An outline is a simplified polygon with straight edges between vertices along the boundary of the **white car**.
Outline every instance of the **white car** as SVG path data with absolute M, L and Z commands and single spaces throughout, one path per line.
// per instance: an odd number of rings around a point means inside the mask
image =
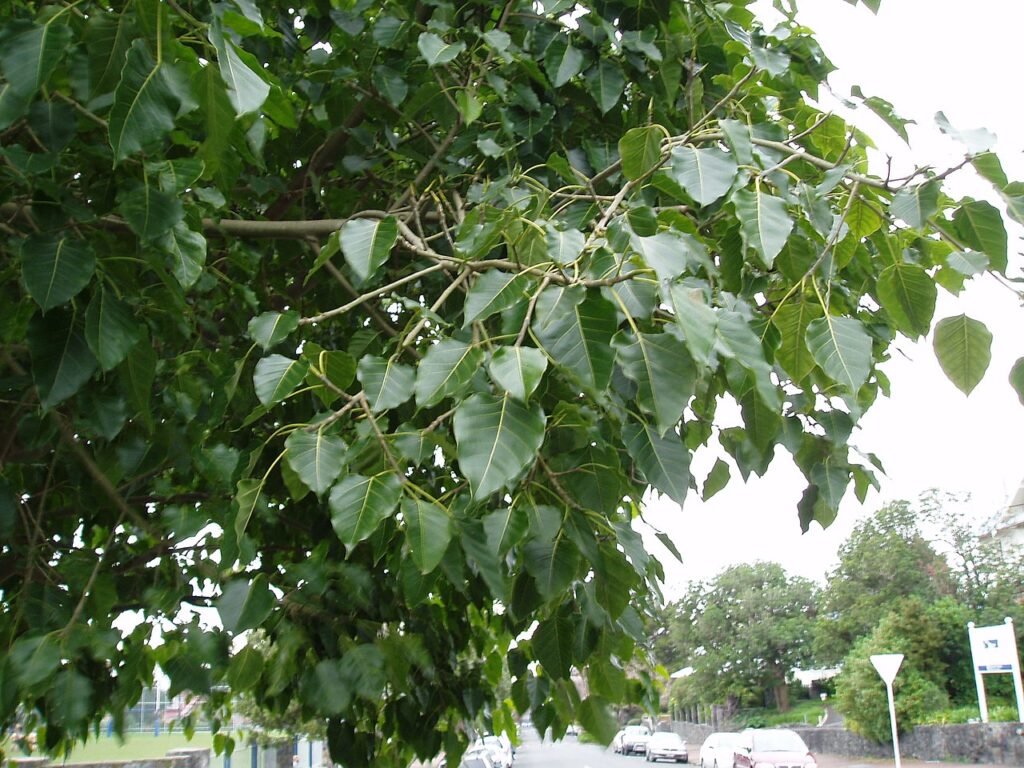
M 708 736 L 701 747 L 699 759 L 701 768 L 734 768 L 735 754 L 741 746 L 742 739 L 740 733 L 716 732 Z
M 637 754 L 646 752 L 647 744 L 650 737 L 650 731 L 646 726 L 638 725 L 630 725 L 619 731 L 614 738 L 612 744 L 614 752 L 625 754 Z
M 511 768 L 514 758 L 514 751 L 508 737 L 503 734 L 500 736 L 488 735 L 478 738 L 474 745 L 474 749 L 485 749 L 491 756 L 495 768 Z
M 688 749 L 685 741 L 675 732 L 659 731 L 651 735 L 646 747 L 646 761 L 651 762 L 663 759 L 683 763 L 688 762 Z

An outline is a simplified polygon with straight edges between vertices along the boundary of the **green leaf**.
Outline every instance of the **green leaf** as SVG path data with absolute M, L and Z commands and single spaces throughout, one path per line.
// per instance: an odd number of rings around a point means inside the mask
M 586 74 L 586 80 L 589 91 L 600 109 L 602 115 L 608 113 L 618 102 L 623 92 L 625 85 L 625 79 L 621 70 L 618 65 L 607 59 L 602 58 L 597 65 L 591 68 Z
M 49 234 L 35 234 L 25 240 L 21 248 L 22 275 L 28 293 L 44 311 L 65 303 L 75 296 L 91 281 L 95 268 L 95 256 L 89 243 L 65 236 L 58 238 Z
M 227 680 L 234 694 L 254 688 L 258 684 L 264 670 L 264 659 L 262 653 L 252 646 L 246 646 L 231 658 L 228 669 Z
M 52 311 L 42 316 L 33 317 L 28 328 L 28 344 L 32 359 L 32 374 L 42 407 L 48 409 L 74 395 L 91 377 L 97 366 L 97 362 L 88 345 L 81 326 L 71 312 Z
M 971 201 L 963 204 L 954 214 L 953 220 L 961 241 L 971 248 L 984 253 L 988 258 L 991 268 L 1004 273 L 1007 266 L 1007 234 L 999 211 L 986 201 Z
M 684 146 L 672 149 L 669 174 L 687 193 L 696 202 L 702 206 L 710 205 L 726 194 L 732 185 L 738 170 L 736 161 L 731 154 L 715 148 L 699 149 Z
M 406 539 L 409 545 L 411 558 L 422 574 L 430 573 L 441 563 L 452 537 L 451 520 L 447 511 L 438 503 L 417 498 L 413 499 L 407 497 L 402 499 L 401 510 L 406 529 Z
M 519 506 L 511 505 L 484 516 L 483 525 L 489 547 L 499 555 L 503 555 L 520 542 L 530 526 L 528 517 Z
M 237 510 L 234 527 L 237 539 L 241 539 L 256 507 L 261 502 L 264 480 L 249 478 L 244 478 L 238 481 L 236 488 L 235 501 Z
M 47 679 L 61 666 L 61 647 L 52 635 L 29 637 L 21 636 L 10 650 L 11 667 L 13 674 L 24 688 L 33 688 Z
M 682 506 L 690 485 L 690 455 L 678 434 L 672 431 L 663 436 L 650 426 L 630 422 L 623 427 L 622 436 L 626 449 L 650 485 Z
M 736 311 L 721 310 L 717 314 L 717 326 L 716 349 L 720 355 L 733 359 L 753 377 L 756 390 L 764 403 L 774 409 L 779 409 L 780 395 L 772 379 L 772 368 L 767 362 L 761 341 L 742 314 Z
M 306 374 L 307 364 L 305 360 L 293 360 L 287 357 L 275 354 L 261 359 L 257 362 L 253 377 L 254 387 L 258 398 L 265 408 L 269 408 L 289 395 L 302 381 Z
M 299 314 L 294 311 L 279 312 L 271 311 L 260 314 L 249 321 L 247 328 L 250 337 L 266 351 L 283 341 L 298 328 Z
M 120 81 L 114 93 L 114 100 L 110 111 L 108 132 L 116 163 L 162 138 L 175 127 L 175 118 L 181 105 L 173 79 L 175 76 L 166 64 L 158 63 L 151 55 L 144 40 L 136 38 L 128 51 Z
M 550 260 L 559 265 L 570 265 L 577 261 L 582 254 L 586 239 L 583 233 L 576 229 L 560 229 L 549 223 L 545 227 L 545 240 L 547 255 Z
M 62 58 L 74 34 L 69 26 L 52 19 L 41 26 L 24 20 L 13 21 L 8 28 L 0 49 L 0 66 L 8 84 L 16 94 L 26 98 L 34 95 L 46 82 Z
M 461 116 L 465 125 L 469 126 L 479 118 L 483 110 L 483 105 L 473 91 L 467 89 L 459 91 L 456 95 L 456 102 Z
M 360 284 L 372 278 L 389 257 L 398 235 L 397 221 L 391 216 L 381 219 L 351 219 L 342 226 L 339 235 L 340 246 L 346 262 L 352 270 Z
M 93 686 L 89 679 L 73 669 L 64 669 L 55 676 L 52 688 L 48 695 L 48 706 L 53 708 L 54 720 L 68 729 L 77 727 L 88 718 L 92 711 Z
M 225 585 L 221 596 L 214 601 L 224 628 L 235 635 L 260 625 L 272 614 L 276 599 L 269 587 L 265 574 L 258 574 L 250 581 L 243 579 L 236 579 Z
M 416 402 L 418 407 L 431 407 L 446 398 L 455 396 L 464 390 L 479 368 L 483 358 L 483 352 L 477 346 L 452 339 L 445 339 L 430 347 L 417 367 L 415 387 Z
M 706 502 L 716 494 L 727 486 L 730 478 L 730 469 L 728 463 L 721 458 L 718 458 L 708 475 L 704 483 L 701 496 L 702 500 Z
M 784 246 L 793 227 L 793 222 L 787 212 L 785 203 L 780 199 L 758 191 L 754 192 L 742 189 L 733 193 L 732 197 L 741 226 L 741 233 L 746 247 L 755 250 L 766 268 L 771 268 L 775 258 Z
M 715 311 L 705 303 L 704 297 L 699 291 L 693 290 L 680 283 L 672 283 L 670 290 L 670 297 L 676 323 L 682 332 L 686 346 L 697 365 L 704 367 L 709 365 L 714 347 L 718 321 Z
M 487 270 L 477 276 L 466 296 L 464 311 L 463 327 L 468 327 L 472 322 L 485 320 L 492 315 L 507 310 L 520 302 L 530 281 L 526 273 L 506 272 L 499 270 Z
M 1009 379 L 1011 385 L 1015 390 L 1022 405 L 1024 405 L 1024 357 L 1017 360 L 1012 367 L 1010 372 Z
M 614 307 L 598 295 L 587 295 L 586 290 L 579 286 L 567 287 L 548 287 L 541 294 L 536 305 L 532 327 L 539 341 L 558 365 L 569 370 L 583 383 L 594 390 L 601 391 L 607 388 L 613 368 L 614 352 L 610 343 L 617 325 Z
M 104 372 L 111 370 L 119 364 L 142 337 L 142 331 L 129 306 L 105 290 L 95 292 L 86 313 L 85 324 L 85 336 L 90 349 Z
M 664 130 L 660 125 L 634 128 L 626 132 L 619 142 L 619 150 L 623 175 L 630 180 L 638 180 L 654 169 L 661 160 L 661 141 L 665 134 Z
M 985 152 L 972 158 L 971 162 L 978 174 L 987 180 L 998 190 L 1002 190 L 1009 182 L 998 156 L 991 152 Z
M 928 221 L 938 210 L 939 183 L 928 182 L 917 186 L 904 188 L 895 195 L 890 205 L 890 214 L 903 220 L 912 228 L 922 230 L 926 227 Z
M 347 445 L 339 436 L 325 434 L 323 430 L 311 431 L 299 429 L 290 434 L 285 442 L 286 452 L 285 459 L 306 486 L 320 496 L 329 489 L 340 473 L 345 461 Z
M 546 602 L 560 598 L 576 577 L 580 562 L 580 552 L 564 533 L 560 533 L 550 540 L 544 539 L 531 539 L 523 549 L 524 559 L 523 563 L 527 571 L 534 579 L 539 592 Z
M 852 393 L 856 393 L 866 381 L 870 372 L 872 360 L 872 342 L 862 323 L 854 318 L 828 315 L 808 323 L 806 342 L 812 355 L 825 374 Z
M 209 37 L 216 49 L 219 70 L 227 89 L 227 94 L 236 114 L 240 116 L 259 110 L 269 95 L 271 86 L 264 80 L 259 63 L 253 55 L 235 45 L 221 29 L 217 22 L 210 26 Z
M 936 324 L 933 340 L 933 344 L 936 356 L 942 369 L 957 388 L 969 395 L 982 379 L 991 360 L 991 347 L 992 335 L 984 324 L 965 315 L 946 318 Z
M 87 22 L 85 36 L 85 45 L 89 58 L 89 81 L 92 95 L 106 94 L 114 90 L 119 80 L 129 46 L 138 33 L 133 27 L 135 22 L 133 14 L 128 13 L 112 14 L 102 13 L 92 15 Z
M 447 44 L 437 34 L 430 32 L 423 32 L 418 36 L 417 46 L 422 57 L 427 63 L 428 67 L 434 67 L 449 63 L 465 50 L 466 44 L 460 41 L 453 44 Z
M 613 342 L 623 373 L 637 385 L 637 405 L 653 417 L 659 433 L 663 435 L 677 425 L 693 392 L 697 374 L 697 370 L 683 342 L 671 333 L 639 333 L 635 335 L 620 332 L 614 337 Z
M 820 319 L 823 313 L 819 304 L 807 301 L 795 301 L 779 307 L 772 317 L 772 323 L 779 332 L 781 342 L 775 353 L 776 360 L 796 384 L 802 383 L 815 367 L 815 361 L 806 343 L 807 329 L 811 322 Z
M 544 59 L 545 70 L 554 88 L 560 88 L 579 73 L 583 67 L 584 59 L 582 52 L 573 46 L 567 36 L 559 35 L 549 45 Z
M 878 298 L 899 329 L 912 338 L 917 338 L 929 332 L 937 298 L 937 289 L 934 281 L 923 268 L 914 264 L 899 263 L 888 267 L 879 275 L 877 282 Z
M 402 481 L 391 470 L 368 477 L 356 474 L 348 475 L 332 488 L 329 501 L 333 527 L 342 543 L 351 551 L 358 543 L 368 538 L 377 530 L 381 523 L 394 513 L 402 494 Z
M 151 241 L 171 231 L 184 218 L 184 210 L 180 200 L 176 197 L 160 190 L 154 184 L 134 184 L 118 196 L 119 209 L 131 230 L 143 241 Z M 180 243 L 175 240 L 175 247 Z
M 494 353 L 488 365 L 488 371 L 495 384 L 517 400 L 526 402 L 539 384 L 547 368 L 547 359 L 541 350 L 531 347 L 511 346 L 513 347 L 499 347 Z
M 581 726 L 601 744 L 607 745 L 612 741 L 618 729 L 618 722 L 611 713 L 609 704 L 598 696 L 589 696 L 581 702 L 579 709 L 579 719 Z
M 401 73 L 389 67 L 382 65 L 377 65 L 373 71 L 373 83 L 378 92 L 393 106 L 398 107 L 404 101 L 408 94 L 408 85 Z
M 30 103 L 30 96 L 24 96 L 16 92 L 9 83 L 5 83 L 0 86 L 0 130 L 5 130 L 28 111 Z
M 152 432 L 153 422 L 150 413 L 150 401 L 157 360 L 153 346 L 145 341 L 136 345 L 118 369 L 122 389 L 132 406 Z
M 458 459 L 461 472 L 469 480 L 474 498 L 481 499 L 505 487 L 533 462 L 543 441 L 545 429 L 545 416 L 539 405 L 529 407 L 514 400 L 507 394 L 499 396 L 480 394 L 473 395 L 457 407 L 453 424 L 458 450 Z
M 230 172 L 234 158 L 230 149 L 236 130 L 236 116 L 232 105 L 227 95 L 225 86 L 215 66 L 206 66 L 192 77 L 193 88 L 197 95 L 201 107 L 202 127 L 205 137 L 198 153 L 211 177 L 225 184 L 232 180 Z
M 554 680 L 568 679 L 573 661 L 572 652 L 575 634 L 572 622 L 563 616 L 559 615 L 541 621 L 533 634 L 531 642 L 534 657 L 543 667 L 546 674 Z
M 342 672 L 340 660 L 334 659 L 328 659 L 319 662 L 314 669 L 307 684 L 305 695 L 308 705 L 323 715 L 336 717 L 345 714 L 351 706 L 352 691 L 349 684 Z
M 416 371 L 410 366 L 400 364 L 391 359 L 386 360 L 375 356 L 367 355 L 360 360 L 357 366 L 357 375 L 373 412 L 377 413 L 397 407 L 407 401 L 413 393 Z

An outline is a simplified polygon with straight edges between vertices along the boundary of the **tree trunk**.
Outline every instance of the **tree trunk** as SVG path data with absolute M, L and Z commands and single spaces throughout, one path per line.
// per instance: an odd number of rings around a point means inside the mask
M 790 709 L 789 690 L 785 682 L 774 685 L 774 693 L 777 707 L 780 712 L 785 712 Z

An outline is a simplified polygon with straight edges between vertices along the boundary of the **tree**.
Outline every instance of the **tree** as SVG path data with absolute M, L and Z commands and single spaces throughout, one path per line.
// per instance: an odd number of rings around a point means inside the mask
M 779 709 L 789 709 L 787 676 L 796 667 L 809 661 L 815 601 L 813 583 L 801 577 L 791 577 L 777 563 L 756 563 L 728 568 L 711 581 L 695 585 L 674 607 L 675 621 L 670 627 L 669 634 L 678 656 L 694 670 L 687 682 L 687 690 L 700 695 L 700 702 L 719 701 L 763 703 L 766 692 L 772 691 Z
M 944 686 L 947 667 L 941 657 L 944 643 L 943 631 L 928 614 L 928 607 L 915 597 L 899 602 L 870 634 L 859 639 L 843 664 L 843 670 L 836 683 L 837 703 L 853 730 L 878 742 L 892 741 L 885 685 L 870 661 L 870 656 L 879 653 L 903 653 L 905 657 L 893 685 L 898 723 L 901 729 L 910 729 L 929 713 L 947 705 L 949 700 Z
M 692 485 L 690 453 L 717 439 L 746 475 L 765 472 L 781 443 L 808 478 L 799 518 L 829 524 L 848 485 L 863 497 L 874 476 L 847 446 L 851 430 L 888 383 L 877 369 L 895 336 L 928 333 L 938 286 L 956 293 L 975 272 L 1007 272 L 1006 236 L 1000 213 L 986 202 L 950 199 L 931 168 L 905 179 L 875 178 L 866 166 L 868 137 L 809 103 L 832 66 L 791 11 L 776 29 L 764 29 L 742 0 L 728 2 L 359 0 L 67 3 L 14 0 L 0 10 L 2 413 L 0 417 L 0 728 L 22 707 L 31 724 L 45 724 L 45 748 L 58 752 L 109 712 L 117 720 L 160 666 L 178 689 L 205 695 L 217 728 L 232 690 L 289 717 L 325 719 L 332 757 L 345 765 L 401 765 L 444 747 L 457 758 L 466 719 L 509 730 L 516 710 L 557 735 L 575 718 L 604 739 L 612 734 L 607 702 L 654 700 L 649 679 L 626 679 L 621 670 L 645 656 L 643 618 L 661 570 L 630 525 L 649 486 L 682 503 Z M 935 324 L 936 354 L 956 385 L 969 392 L 987 367 L 988 329 L 962 314 Z M 991 182 L 1019 221 L 1024 194 L 973 132 L 966 161 Z M 740 403 L 745 428 L 715 426 L 716 404 L 728 397 Z M 262 629 L 273 663 L 261 664 L 243 643 L 248 631 Z M 571 668 L 586 669 L 591 695 L 580 702 Z M 880 100 L 865 100 L 899 132 L 904 123 Z M 513 682 L 508 699 L 493 695 L 506 673 Z M 719 466 L 704 490 L 727 480 Z
M 848 653 L 858 639 L 869 635 L 899 601 L 914 596 L 927 603 L 953 591 L 948 565 L 919 529 L 915 510 L 905 501 L 896 501 L 882 508 L 872 517 L 859 524 L 839 550 L 839 565 L 829 575 L 826 588 L 821 592 L 821 610 L 815 634 L 815 653 L 820 663 L 836 663 Z

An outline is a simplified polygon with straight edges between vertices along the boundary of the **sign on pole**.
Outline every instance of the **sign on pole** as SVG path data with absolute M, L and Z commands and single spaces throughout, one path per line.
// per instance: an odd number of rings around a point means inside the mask
M 870 656 L 870 660 L 885 684 L 887 694 L 894 753 L 895 768 L 901 768 L 901 761 L 894 699 L 893 682 L 904 658 L 904 654 L 879 654 Z
M 1018 712 L 1018 720 L 1024 721 L 1024 683 L 1022 683 L 1021 666 L 1012 619 L 1007 617 L 1004 624 L 984 627 L 976 627 L 973 622 L 968 624 L 968 630 L 982 721 L 988 723 L 989 717 L 983 678 L 984 674 L 1007 673 L 1013 675 L 1015 693 Z

